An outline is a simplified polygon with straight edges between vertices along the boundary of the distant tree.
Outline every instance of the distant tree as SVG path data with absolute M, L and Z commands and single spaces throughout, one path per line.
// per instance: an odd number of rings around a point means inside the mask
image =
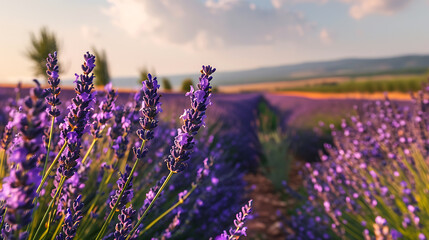
M 191 78 L 188 78 L 184 79 L 182 83 L 182 87 L 181 90 L 185 92 L 186 92 L 190 91 L 190 87 L 195 85 L 193 85 L 193 82 Z
M 212 86 L 211 92 L 215 93 L 219 92 L 219 90 L 218 86 Z
M 147 76 L 149 72 L 147 68 L 145 67 L 144 67 L 140 69 L 139 72 L 139 76 L 138 83 L 141 84 L 142 84 L 143 81 L 147 79 Z
M 172 90 L 172 86 L 169 79 L 167 78 L 163 78 L 162 81 L 162 85 L 163 89 L 167 91 L 171 91 Z
M 50 53 L 52 53 L 56 51 L 59 52 L 59 45 L 55 33 L 51 32 L 44 26 L 40 31 L 40 35 L 37 37 L 35 33 L 31 33 L 31 45 L 27 52 L 26 51 L 26 55 L 34 64 L 34 72 L 35 76 L 46 76 L 46 59 Z M 60 62 L 58 65 L 61 66 Z
M 95 56 L 96 61 L 95 64 L 94 73 L 95 77 L 94 84 L 97 86 L 104 86 L 108 84 L 111 81 L 109 72 L 107 59 L 106 52 L 103 50 L 100 52 L 94 48 L 93 47 L 93 52 Z

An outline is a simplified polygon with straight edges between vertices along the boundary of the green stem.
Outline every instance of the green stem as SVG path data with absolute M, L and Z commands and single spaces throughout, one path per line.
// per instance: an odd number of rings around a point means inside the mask
M 65 181 L 65 177 L 63 176 L 62 175 L 60 182 L 60 183 L 53 198 L 50 203 L 47 210 L 46 210 L 44 215 L 41 221 L 38 226 L 38 227 L 32 239 L 32 240 L 36 240 L 38 233 L 39 233 L 44 222 L 55 202 L 55 200 L 57 197 L 59 193 L 62 188 Z
M 98 234 L 96 240 L 100 240 L 103 236 L 106 230 L 112 219 L 118 205 L 123 195 L 129 184 L 137 166 L 139 159 L 136 159 L 136 160 L 131 171 L 125 184 L 115 204 L 111 210 L 99 233 Z M 140 150 L 142 150 L 146 142 L 145 140 L 144 140 L 141 145 Z
M 55 240 L 55 239 L 59 232 L 63 224 L 65 217 L 65 215 L 63 215 L 59 223 L 58 224 L 58 225 L 53 235 L 52 236 L 51 240 Z
M 6 207 L 4 213 L 2 217 L 2 221 L 0 225 L 0 230 L 3 229 L 4 224 L 5 220 L 5 216 L 7 211 L 7 209 Z
M 131 231 L 126 239 L 127 240 L 129 240 L 132 235 L 133 237 L 134 232 L 136 231 L 138 227 L 141 223 L 146 215 L 153 205 L 155 201 L 168 183 L 174 173 L 175 172 L 171 171 L 170 172 L 166 179 L 150 204 L 143 214 L 139 219 L 137 223 Z
M 44 167 L 43 169 L 42 176 L 46 175 L 45 174 L 46 168 L 48 163 L 50 151 L 51 141 L 53 136 L 53 132 L 55 117 L 52 117 L 51 125 L 50 130 L 49 139 L 48 143 L 46 156 L 45 161 Z
M 4 170 L 5 154 L 5 149 L 1 149 L 0 152 L 0 178 L 3 178 L 4 176 Z
M 63 145 L 61 149 L 52 163 L 43 177 L 41 182 L 37 189 L 36 193 L 40 193 L 41 190 L 49 175 L 55 165 L 58 161 L 61 155 L 65 149 L 68 141 L 66 140 Z
M 89 155 L 92 150 L 92 149 L 94 146 L 97 140 L 97 138 L 95 137 L 92 142 L 83 159 L 82 160 L 82 164 L 84 164 Z
M 197 185 L 194 184 L 193 183 L 192 188 L 185 196 L 163 213 L 154 220 L 142 230 L 139 234 L 140 236 L 148 230 L 160 220 L 173 210 L 179 206 L 184 203 L 184 202 L 195 189 L 196 189 Z
M 48 225 L 45 231 L 39 239 L 40 239 L 44 240 L 47 236 L 48 232 L 49 232 L 50 228 L 52 213 L 50 211 L 48 221 L 47 223 Z

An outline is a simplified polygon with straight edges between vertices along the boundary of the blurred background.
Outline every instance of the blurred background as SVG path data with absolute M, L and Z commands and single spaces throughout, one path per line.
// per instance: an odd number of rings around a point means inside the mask
M 241 159 L 246 167 L 247 198 L 254 198 L 255 217 L 249 224 L 250 237 L 257 239 L 284 239 L 288 233 L 278 212 L 286 216 L 298 204 L 284 193 L 282 181 L 286 180 L 297 191 L 303 186 L 299 173 L 306 162 L 318 162 L 325 143 L 333 143 L 331 131 L 339 128 L 344 118 L 348 118 L 362 103 L 383 98 L 387 91 L 391 100 L 400 106 L 410 106 L 410 93 L 417 92 L 429 77 L 429 33 L 427 29 L 429 0 L 163 0 L 25 1 L 0 1 L 0 81 L 2 85 L 0 99 L 6 99 L 14 92 L 7 90 L 21 82 L 25 88 L 35 77 L 45 83 L 45 60 L 49 52 L 58 51 L 63 89 L 72 88 L 75 71 L 79 71 L 83 53 L 90 51 L 97 56 L 96 85 L 102 86 L 110 82 L 125 95 L 131 91 L 136 91 L 149 72 L 158 76 L 165 98 L 163 106 L 170 117 L 187 104 L 183 93 L 197 83 L 201 65 L 210 64 L 217 68 L 213 81 L 214 107 L 208 111 L 209 118 L 225 121 L 230 132 L 235 128 L 240 143 L 246 142 L 246 149 L 237 152 L 248 154 Z
M 38 69 L 37 60 L 34 56 L 35 44 L 40 43 L 38 51 L 47 52 L 54 46 L 58 50 L 63 72 L 62 77 L 68 84 L 72 84 L 75 69 L 79 66 L 82 52 L 93 51 L 104 57 L 109 77 L 115 87 L 126 88 L 137 87 L 140 73 L 149 71 L 169 80 L 173 89 L 179 90 L 185 78 L 196 79 L 195 71 L 203 64 L 211 64 L 219 68 L 216 84 L 221 91 L 230 92 L 264 90 L 279 91 L 344 92 L 358 91 L 362 92 L 403 91 L 414 90 L 425 77 L 429 60 L 428 47 L 429 34 L 425 29 L 425 22 L 429 22 L 429 17 L 426 13 L 429 5 L 427 0 L 222 0 L 192 0 L 164 1 L 135 0 L 53 1 L 4 1 L 0 2 L 1 37 L 0 80 L 5 83 L 29 82 L 35 77 L 44 77 Z

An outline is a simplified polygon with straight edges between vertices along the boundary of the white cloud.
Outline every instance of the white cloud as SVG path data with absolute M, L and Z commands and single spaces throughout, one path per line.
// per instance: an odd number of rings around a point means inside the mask
M 207 0 L 205 3 L 206 7 L 216 9 L 230 10 L 231 9 L 240 2 L 238 1 L 240 0 L 216 0 L 218 1 L 212 0 Z
M 80 29 L 81 34 L 84 39 L 89 40 L 93 40 L 99 38 L 101 34 L 100 35 L 100 31 L 97 27 L 85 25 L 82 25 Z
M 360 19 L 367 15 L 372 14 L 380 14 L 389 15 L 401 10 L 413 0 L 341 0 L 352 5 L 349 10 L 351 16 L 356 19 Z
M 322 43 L 328 45 L 332 43 L 332 39 L 330 34 L 324 27 L 320 32 L 319 37 Z
M 113 24 L 121 28 L 133 36 L 149 36 L 160 42 L 167 42 L 180 45 L 202 48 L 221 46 L 254 45 L 262 45 L 274 42 L 283 42 L 298 39 L 314 28 L 303 16 L 296 12 L 292 12 L 285 9 L 272 9 L 252 7 L 248 2 L 241 0 L 156 0 L 108 0 L 110 6 L 102 11 L 110 17 Z
M 311 3 L 322 4 L 330 2 L 341 2 L 350 5 L 349 12 L 350 16 L 356 19 L 360 19 L 368 15 L 375 14 L 390 15 L 399 11 L 405 8 L 412 0 L 270 0 L 273 7 L 278 9 L 282 8 L 285 4 L 293 5 L 303 3 Z
M 330 0 L 271 0 L 271 3 L 274 8 L 279 9 L 283 7 L 284 5 L 289 4 L 289 5 L 291 4 L 308 3 L 312 3 L 323 4 L 328 2 Z

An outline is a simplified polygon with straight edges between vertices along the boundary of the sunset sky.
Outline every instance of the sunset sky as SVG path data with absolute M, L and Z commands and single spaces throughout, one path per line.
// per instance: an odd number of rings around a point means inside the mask
M 44 26 L 57 34 L 61 47 L 59 55 L 65 70 L 62 78 L 72 78 L 74 72 L 79 70 L 83 53 L 95 46 L 106 51 L 112 77 L 136 76 L 140 68 L 144 66 L 156 70 L 156 74 L 163 75 L 196 72 L 202 64 L 212 64 L 222 71 L 228 71 L 303 62 L 308 61 L 337 59 L 347 57 L 379 57 L 409 54 L 429 54 L 429 33 L 428 29 L 429 15 L 429 0 L 225 0 L 96 0 L 92 1 L 76 0 L 70 1 L 62 0 L 30 1 L 0 1 L 0 81 L 32 78 L 32 64 L 24 55 L 30 44 L 30 33 L 37 33 Z

